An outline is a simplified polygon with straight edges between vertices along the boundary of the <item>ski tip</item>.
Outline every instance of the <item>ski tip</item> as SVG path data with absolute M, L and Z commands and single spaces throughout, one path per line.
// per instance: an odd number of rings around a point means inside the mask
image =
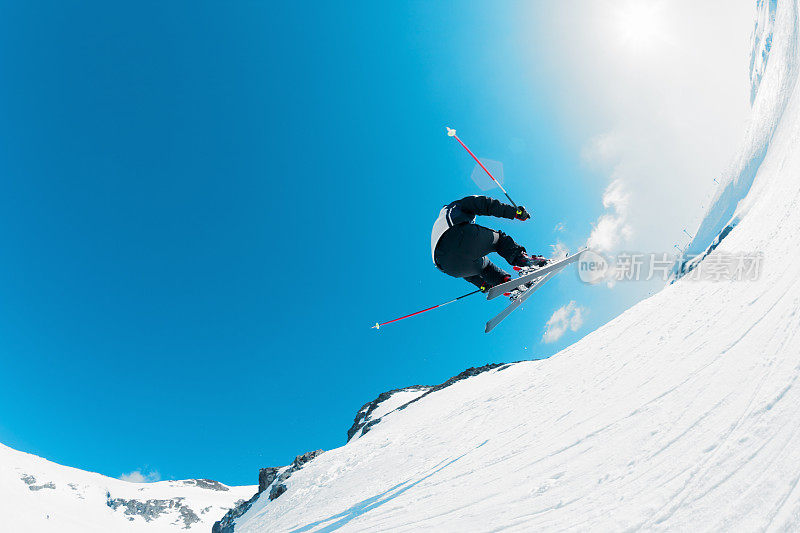
M 447 134 L 450 137 L 452 137 L 456 135 L 456 130 L 446 126 Z

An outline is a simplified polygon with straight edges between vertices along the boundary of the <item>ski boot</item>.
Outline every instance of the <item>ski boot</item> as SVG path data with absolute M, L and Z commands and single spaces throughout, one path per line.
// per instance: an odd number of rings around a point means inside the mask
M 479 288 L 481 292 L 486 292 L 495 285 L 491 284 L 484 281 Z M 507 274 L 496 284 L 500 284 L 505 283 L 511 280 L 511 276 Z
M 548 260 L 542 256 L 536 255 L 529 255 L 523 251 L 515 260 L 516 266 L 512 266 L 520 278 L 521 277 L 544 266 L 548 263 Z M 529 288 L 534 282 L 530 282 L 509 292 L 503 294 L 509 297 L 512 301 L 516 299 Z
M 516 258 L 514 262 L 515 270 L 520 271 L 520 269 L 528 269 L 528 271 L 533 268 L 541 268 L 547 264 L 548 260 L 542 256 L 536 255 L 529 255 L 525 252 L 521 252 Z
M 548 262 L 548 260 L 542 256 L 534 255 L 529 256 L 528 254 L 523 252 L 515 261 L 515 266 L 513 267 L 520 277 L 545 266 Z

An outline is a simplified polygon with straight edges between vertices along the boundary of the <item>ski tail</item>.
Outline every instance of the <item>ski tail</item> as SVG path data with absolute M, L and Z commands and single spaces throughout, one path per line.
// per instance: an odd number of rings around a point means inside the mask
M 485 333 L 489 333 L 515 310 L 519 307 L 537 290 L 546 282 L 556 275 L 560 270 L 556 271 L 552 271 L 537 279 L 533 283 L 525 292 L 521 294 L 514 300 L 500 313 L 487 322 L 485 328 Z

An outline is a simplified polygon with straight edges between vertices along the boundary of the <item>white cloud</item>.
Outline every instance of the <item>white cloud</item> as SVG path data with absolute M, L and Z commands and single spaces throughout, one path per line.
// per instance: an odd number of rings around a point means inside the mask
M 593 226 L 591 234 L 587 242 L 587 246 L 594 251 L 605 253 L 617 251 L 620 246 L 630 241 L 633 231 L 628 221 L 630 196 L 627 192 L 624 182 L 620 179 L 615 179 L 606 189 L 603 195 L 603 204 L 608 212 L 602 215 Z
M 563 242 L 557 241 L 555 245 L 551 245 L 551 254 L 549 259 L 553 260 L 560 259 L 564 258 L 569 253 L 569 249 Z
M 622 141 L 619 135 L 613 132 L 608 132 L 597 136 L 590 140 L 583 148 L 581 152 L 581 156 L 584 162 L 592 166 L 604 167 L 616 163 L 621 153 L 622 147 Z
M 578 306 L 575 301 L 570 301 L 568 304 L 556 310 L 547 322 L 545 326 L 545 330 L 542 341 L 546 343 L 551 343 L 557 341 L 569 330 L 576 332 L 583 324 L 585 315 L 587 311 L 585 308 Z
M 555 233 L 556 232 L 562 232 L 566 231 L 566 226 L 564 222 L 558 222 L 554 228 Z
M 629 248 L 644 251 L 666 251 L 686 241 L 681 229 L 694 230 L 703 215 L 702 204 L 717 186 L 713 180 L 726 172 L 740 142 L 750 114 L 748 69 L 754 8 L 753 0 L 587 0 L 579 2 L 554 2 L 546 14 L 537 12 L 537 31 L 529 46 L 538 70 L 553 90 L 552 100 L 565 128 L 582 143 L 581 159 L 610 183 L 620 179 L 633 202 L 628 203 L 622 220 L 616 202 L 606 218 L 598 219 L 595 238 L 605 246 L 615 245 L 604 237 L 621 236 L 628 227 Z M 540 42 L 557 43 L 557 48 L 540 46 Z
M 161 478 L 160 474 L 156 471 L 149 471 L 141 469 L 138 469 L 131 472 L 122 474 L 119 478 L 120 480 L 136 483 L 150 483 L 159 481 Z

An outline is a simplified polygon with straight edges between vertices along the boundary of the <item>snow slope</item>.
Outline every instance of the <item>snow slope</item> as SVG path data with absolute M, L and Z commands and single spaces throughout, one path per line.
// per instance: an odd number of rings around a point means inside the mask
M 759 20 L 754 43 L 760 61 L 752 124 L 730 182 L 724 185 L 704 224 L 704 243 L 696 243 L 700 252 L 717 243 L 700 267 L 727 253 L 762 253 L 763 269 L 758 281 L 697 281 L 685 276 L 551 359 L 496 368 L 419 397 L 403 408 L 383 409 L 381 421 L 343 447 L 323 453 L 286 481 L 287 491 L 273 502 L 262 498 L 234 523 L 236 533 L 272 531 L 497 531 L 566 530 L 793 531 L 800 530 L 800 262 L 796 258 L 800 237 L 800 101 L 797 94 L 798 8 L 795 0 L 758 0 Z
M 147 532 L 210 531 L 213 523 L 238 501 L 250 498 L 257 491 L 255 486 L 229 487 L 215 481 L 207 480 L 166 481 L 154 483 L 132 483 L 56 464 L 41 458 L 0 445 L 0 531 L 20 533 L 44 533 L 48 532 L 69 533 Z
M 778 9 L 778 0 L 757 0 L 757 11 L 755 27 L 753 32 L 750 65 L 752 118 L 738 155 L 732 163 L 730 168 L 721 178 L 721 184 L 703 220 L 685 251 L 689 264 L 696 255 L 702 257 L 709 249 L 715 247 L 721 234 L 725 235 L 724 230 L 736 226 L 747 211 L 747 202 L 743 201 L 747 196 L 778 128 L 790 99 L 794 93 L 798 71 L 798 26 L 794 12 L 797 8 L 793 0 L 784 0 L 781 4 L 781 17 L 777 19 Z M 684 264 L 682 270 L 688 270 Z

